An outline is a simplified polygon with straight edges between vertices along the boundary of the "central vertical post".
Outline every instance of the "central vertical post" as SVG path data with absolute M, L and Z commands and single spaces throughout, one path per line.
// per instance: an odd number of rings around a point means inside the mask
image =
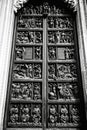
M 43 83 L 42 87 L 43 85 L 42 94 L 43 98 L 43 102 L 42 115 L 43 113 L 42 117 L 43 119 L 42 120 L 43 126 L 43 130 L 46 130 L 46 86 L 47 82 L 46 84 L 47 80 L 46 76 L 47 70 L 47 37 L 46 39 L 47 35 L 47 27 L 46 18 L 43 18 Z

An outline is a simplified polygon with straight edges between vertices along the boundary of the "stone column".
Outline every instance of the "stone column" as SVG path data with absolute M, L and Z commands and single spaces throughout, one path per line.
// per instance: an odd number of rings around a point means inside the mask
M 83 86 L 84 100 L 85 106 L 86 116 L 86 120 L 87 118 L 87 28 L 86 13 L 86 7 L 85 9 L 86 5 L 85 6 L 86 2 L 85 0 L 78 0 L 78 8 L 77 17 L 77 21 L 80 21 L 77 23 L 78 37 L 79 48 L 80 62 L 81 68 L 82 80 Z
M 10 59 L 11 53 L 12 39 L 13 31 L 14 19 L 13 4 L 13 0 L 0 0 L 0 130 L 3 130 L 3 123 L 4 115 L 5 107 L 6 97 L 7 89 L 8 77 L 9 71 Z

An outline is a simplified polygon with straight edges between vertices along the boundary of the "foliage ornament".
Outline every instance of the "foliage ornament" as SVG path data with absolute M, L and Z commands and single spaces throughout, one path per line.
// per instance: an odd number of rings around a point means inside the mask
M 23 7 L 25 3 L 26 3 L 30 0 L 14 0 L 14 12 L 17 13 L 17 11 Z M 77 0 L 62 0 L 66 5 L 66 6 L 72 10 L 73 10 L 74 13 L 76 10 Z
M 78 0 L 63 0 L 66 5 L 67 3 L 67 7 L 71 9 L 75 12 L 76 11 L 77 1 Z
M 17 12 L 17 11 L 23 7 L 25 3 L 26 3 L 30 0 L 14 0 L 14 10 L 16 14 Z

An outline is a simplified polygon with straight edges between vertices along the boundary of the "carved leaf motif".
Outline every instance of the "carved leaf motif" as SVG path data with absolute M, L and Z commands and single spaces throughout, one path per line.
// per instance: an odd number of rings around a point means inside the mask
M 21 9 L 23 6 L 25 2 L 26 4 L 28 0 L 14 0 L 14 10 L 17 14 L 17 10 Z

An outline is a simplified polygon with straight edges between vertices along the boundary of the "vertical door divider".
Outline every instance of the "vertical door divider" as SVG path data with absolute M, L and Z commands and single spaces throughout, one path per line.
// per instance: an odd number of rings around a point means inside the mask
M 46 69 L 47 59 L 47 46 L 46 43 L 47 45 L 46 41 L 47 42 L 46 36 L 47 38 L 46 34 L 47 36 L 47 31 L 46 22 L 46 18 L 43 18 L 43 78 L 42 91 L 42 98 L 43 102 L 42 113 L 43 117 L 42 115 L 42 120 L 43 130 L 46 130 L 46 79 L 47 81 L 46 77 L 46 73 L 47 73 L 46 71 L 47 67 Z

